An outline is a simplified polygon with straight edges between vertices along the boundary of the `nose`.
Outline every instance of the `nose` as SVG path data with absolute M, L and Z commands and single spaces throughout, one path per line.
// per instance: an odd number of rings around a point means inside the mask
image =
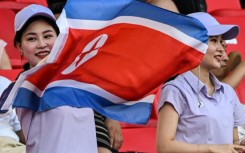
M 226 62 L 230 59 L 229 58 L 226 52 L 223 52 L 222 55 L 222 61 Z
M 221 63 L 222 66 L 226 66 L 229 59 L 228 55 L 227 55 L 225 46 L 222 44 L 220 42 L 217 48 L 218 52 L 220 52 L 222 56 L 221 59 L 222 60 Z
M 41 49 L 47 47 L 47 44 L 44 39 L 39 39 L 38 42 L 37 48 Z
M 218 48 L 219 50 L 222 54 L 222 61 L 226 62 L 230 59 L 229 58 L 226 52 L 226 46 L 220 43 Z

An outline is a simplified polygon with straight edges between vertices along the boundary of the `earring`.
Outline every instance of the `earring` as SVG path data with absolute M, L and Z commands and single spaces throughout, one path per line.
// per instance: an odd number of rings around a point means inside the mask
M 23 52 L 20 52 L 20 55 L 23 56 Z

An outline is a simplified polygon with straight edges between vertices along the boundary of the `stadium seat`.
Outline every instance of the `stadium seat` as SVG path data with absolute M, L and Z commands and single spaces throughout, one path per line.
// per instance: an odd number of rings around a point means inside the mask
M 0 1 L 0 9 L 10 9 L 14 11 L 16 13 L 20 10 L 30 4 L 28 3 L 19 3 L 13 0 L 14 1 L 6 0 L 2 0 L 4 1 Z
M 46 0 L 16 0 L 16 2 L 21 3 L 34 4 L 39 4 L 45 6 L 47 6 L 47 4 Z
M 228 17 L 239 16 L 245 16 L 245 10 L 242 10 L 238 9 L 240 10 L 236 9 L 222 9 L 218 10 L 215 10 L 209 13 L 214 16 L 224 16 Z
M 241 16 L 228 17 L 224 16 L 214 16 L 220 23 L 227 24 L 235 24 L 239 26 L 240 28 L 240 32 L 237 38 L 232 40 L 229 40 L 228 42 L 227 53 L 229 53 L 231 51 L 238 51 L 240 52 L 242 56 L 242 60 L 245 60 L 245 24 L 244 19 L 245 21 L 245 15 L 241 15 Z M 239 98 L 242 103 L 245 104 L 245 89 L 244 91 L 245 85 L 245 79 L 243 79 L 237 88 L 236 91 Z
M 12 81 L 16 81 L 14 80 L 16 79 L 18 75 L 23 69 L 13 69 L 11 70 L 0 70 L 0 76 L 3 76 L 7 78 Z
M 241 8 L 242 10 L 241 5 L 239 0 L 206 0 L 207 6 L 207 12 L 209 12 L 209 13 L 216 10 L 225 9 L 236 9 L 241 10 Z
M 147 124 L 145 125 L 128 124 L 124 123 L 121 124 L 122 128 L 122 131 L 124 142 L 121 148 L 120 147 L 120 152 L 134 152 L 155 153 L 156 151 L 156 130 L 157 126 L 158 112 L 157 108 L 158 104 L 158 99 L 159 101 L 161 91 L 161 87 L 159 87 L 159 88 L 153 103 L 152 112 L 151 116 Z
M 245 105 L 245 90 L 244 92 L 245 84 L 245 79 L 243 79 L 239 84 L 239 85 L 236 90 L 236 92 L 238 96 L 241 103 Z
M 122 131 L 124 143 L 123 143 L 121 148 L 120 148 L 119 152 L 130 152 L 149 153 L 156 153 L 156 128 L 147 127 L 145 128 L 134 128 L 122 129 Z
M 21 60 L 21 57 L 19 52 L 14 46 L 13 42 L 15 33 L 14 30 L 14 21 L 15 13 L 13 10 L 9 9 L 0 9 L 0 17 L 3 22 L 1 22 L 0 27 L 0 39 L 1 39 L 8 43 L 7 44 L 6 48 L 7 54 L 8 54 L 13 68 L 21 68 L 23 63 Z

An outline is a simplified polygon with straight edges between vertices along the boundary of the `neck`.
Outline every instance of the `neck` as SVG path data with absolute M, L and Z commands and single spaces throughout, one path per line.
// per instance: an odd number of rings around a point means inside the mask
M 198 67 L 197 67 L 190 71 L 196 76 L 196 77 L 204 83 L 207 89 L 208 94 L 211 95 L 213 94 L 214 90 L 214 86 L 210 78 L 210 74 L 208 70 L 203 68 L 200 66 Z

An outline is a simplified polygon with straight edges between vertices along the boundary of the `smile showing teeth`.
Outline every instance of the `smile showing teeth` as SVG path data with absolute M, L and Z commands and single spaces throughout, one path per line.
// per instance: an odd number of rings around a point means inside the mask
M 50 52 L 48 51 L 41 51 L 43 52 L 39 52 L 34 55 L 37 56 L 41 58 L 43 58 L 47 56 L 47 54 L 48 56 Z

